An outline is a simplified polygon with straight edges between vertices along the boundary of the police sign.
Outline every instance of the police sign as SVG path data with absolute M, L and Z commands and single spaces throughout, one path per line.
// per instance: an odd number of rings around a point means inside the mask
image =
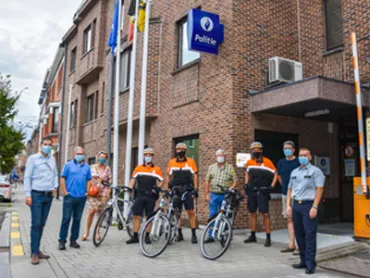
M 220 22 L 219 15 L 214 14 L 210 13 L 197 9 L 191 9 L 188 14 L 188 30 L 187 34 L 189 50 L 193 50 L 205 52 L 214 54 L 218 54 L 218 47 L 224 40 L 224 26 Z

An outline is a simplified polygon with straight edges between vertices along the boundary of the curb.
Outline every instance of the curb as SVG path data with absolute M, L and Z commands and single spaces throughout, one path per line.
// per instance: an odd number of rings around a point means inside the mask
M 14 211 L 16 212 L 12 212 L 11 232 L 10 234 L 11 242 L 11 252 L 12 256 L 24 256 L 24 249 L 21 240 L 21 236 L 19 220 L 19 216 L 18 212 Z
M 6 213 L 0 232 L 0 269 L 1 277 L 4 278 L 9 278 L 11 277 L 10 266 L 10 247 L 11 243 L 10 239 L 11 223 L 11 217 L 10 213 Z

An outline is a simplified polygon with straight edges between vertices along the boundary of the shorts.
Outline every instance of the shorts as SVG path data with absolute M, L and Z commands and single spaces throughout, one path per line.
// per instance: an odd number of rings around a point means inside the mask
M 156 202 L 156 198 L 152 195 L 143 195 L 137 197 L 134 202 L 132 211 L 134 216 L 143 216 L 143 213 L 145 209 L 145 215 L 147 216 L 153 213 L 155 206 Z
M 175 201 L 174 207 L 177 208 L 182 209 L 182 205 L 184 205 L 185 210 L 193 210 L 194 208 L 194 200 L 191 192 L 189 191 L 188 191 L 184 200 L 182 201 L 181 202 L 181 198 L 183 194 L 184 193 L 177 193 L 175 197 L 173 198 L 177 198 L 178 201 Z
M 269 206 L 270 194 L 265 192 L 256 192 L 248 191 L 247 193 L 248 199 L 247 208 L 248 206 L 248 211 L 251 213 L 256 213 L 258 208 L 258 213 L 268 213 L 269 211 Z

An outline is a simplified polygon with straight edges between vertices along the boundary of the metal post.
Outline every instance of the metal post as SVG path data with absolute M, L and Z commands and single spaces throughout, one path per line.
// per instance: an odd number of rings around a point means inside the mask
M 60 112 L 60 125 L 58 143 L 58 189 L 56 195 L 56 199 L 59 199 L 59 195 L 61 171 L 62 167 L 61 166 L 61 160 L 63 133 L 64 112 L 64 105 L 65 91 L 66 83 L 67 65 L 68 47 L 68 43 L 63 43 L 65 44 L 61 47 L 64 47 L 64 65 L 63 76 L 61 105 Z
M 145 135 L 146 113 L 146 101 L 147 79 L 148 55 L 149 30 L 149 22 L 150 12 L 151 0 L 146 0 L 146 13 L 144 35 L 143 57 L 142 64 L 142 70 L 141 91 L 140 114 L 139 140 L 138 149 L 138 163 L 140 164 L 143 158 L 143 154 L 145 143 Z
M 107 164 L 110 165 L 111 153 L 111 148 L 112 126 L 111 128 L 112 122 L 112 109 L 113 89 L 114 91 L 113 82 L 114 60 L 114 55 L 112 52 L 111 57 L 110 75 L 109 78 L 109 89 L 108 102 L 107 121 L 107 138 L 106 145 L 107 143 L 106 150 L 108 155 L 108 159 Z
M 131 170 L 131 156 L 133 125 L 133 107 L 134 101 L 135 79 L 136 60 L 137 36 L 138 15 L 139 1 L 140 0 L 136 0 L 135 16 L 134 31 L 133 45 L 132 52 L 130 70 L 130 85 L 128 105 L 128 114 L 127 127 L 126 148 L 125 171 L 125 179 L 124 181 L 126 186 L 129 186 Z M 124 212 L 126 218 L 127 216 L 127 202 L 124 205 Z M 128 194 L 125 194 L 125 200 L 128 200 L 129 198 Z
M 366 177 L 365 154 L 364 140 L 363 123 L 362 105 L 361 94 L 361 90 L 359 72 L 358 61 L 357 44 L 356 35 L 354 31 L 352 34 L 352 40 L 353 62 L 354 68 L 355 86 L 356 98 L 357 108 L 358 130 L 358 136 L 360 152 L 360 159 L 362 187 L 362 190 L 364 194 L 368 195 L 368 190 Z
M 67 163 L 68 159 L 68 154 L 69 136 L 70 131 L 71 113 L 71 107 L 72 89 L 72 84 L 70 84 L 69 89 L 68 106 L 67 126 L 66 133 L 65 153 L 65 163 Z

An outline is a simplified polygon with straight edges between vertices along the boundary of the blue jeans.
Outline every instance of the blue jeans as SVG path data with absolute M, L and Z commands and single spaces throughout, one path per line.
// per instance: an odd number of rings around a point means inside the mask
M 40 247 L 40 243 L 44 227 L 46 223 L 47 219 L 51 206 L 53 198 L 52 196 L 47 196 L 40 193 L 35 192 L 31 192 L 32 201 L 31 210 L 31 254 L 38 254 Z
M 301 262 L 305 264 L 308 269 L 315 269 L 316 265 L 315 257 L 316 255 L 316 239 L 317 233 L 318 217 L 311 219 L 309 216 L 309 212 L 313 205 L 313 201 L 300 204 L 294 203 L 293 208 L 293 222 L 296 239 L 299 249 Z
M 221 207 L 222 203 L 224 199 L 224 194 L 220 194 L 212 193 L 211 191 L 210 196 L 209 209 L 209 213 L 210 217 L 215 216 L 213 215 L 217 214 Z M 209 230 L 209 236 L 211 236 L 212 230 Z
M 61 226 L 60 231 L 59 240 L 65 242 L 67 237 L 70 223 L 72 217 L 73 217 L 73 221 L 72 225 L 70 241 L 76 241 L 79 236 L 80 225 L 82 216 L 86 201 L 86 197 L 76 198 L 68 195 L 63 198 L 63 214 Z

